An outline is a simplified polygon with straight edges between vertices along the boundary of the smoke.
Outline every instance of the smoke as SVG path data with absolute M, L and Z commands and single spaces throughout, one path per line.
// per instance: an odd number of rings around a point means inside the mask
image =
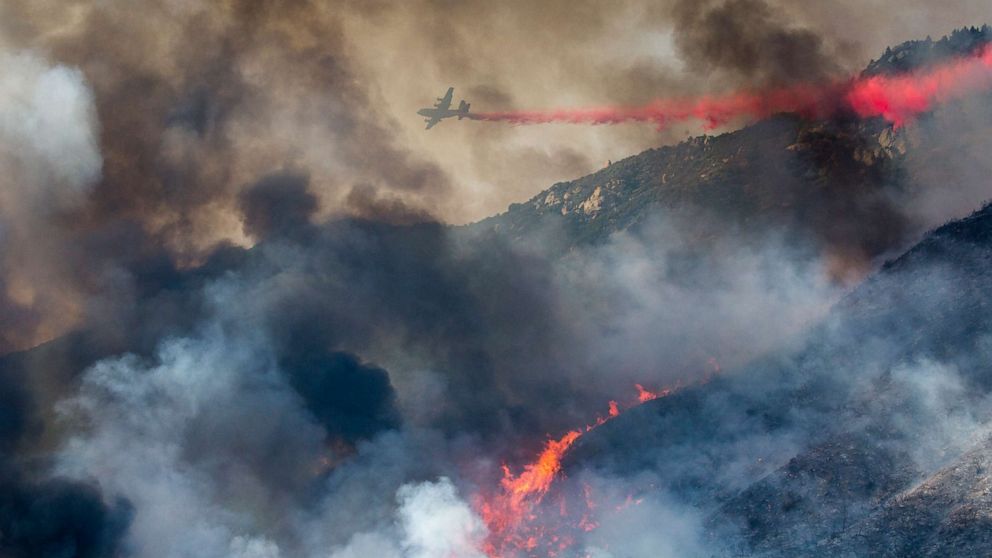
M 297 407 L 290 391 L 267 377 L 263 362 L 253 365 L 254 374 L 240 374 L 254 356 L 250 347 L 207 338 L 176 341 L 163 347 L 156 363 L 148 366 L 133 356 L 99 363 L 86 374 L 80 393 L 62 405 L 63 420 L 82 420 L 92 424 L 90 431 L 70 437 L 61 453 L 59 467 L 67 475 L 97 479 L 106 493 L 126 496 L 139 511 L 128 532 L 128 546 L 139 556 L 196 554 L 206 556 L 224 556 L 235 547 L 249 549 L 270 544 L 261 527 L 223 502 L 233 499 L 244 511 L 258 506 L 275 512 L 318 462 L 321 438 L 320 429 L 301 413 L 286 413 Z M 242 387 L 242 382 L 262 384 L 256 389 Z
M 712 374 L 714 357 L 732 366 L 787 343 L 790 333 L 821 314 L 835 294 L 819 268 L 795 265 L 788 251 L 771 243 L 756 253 L 730 242 L 718 258 L 688 259 L 693 243 L 682 237 L 677 221 L 652 225 L 618 238 L 614 244 L 578 252 L 556 262 L 541 244 L 511 247 L 494 238 L 431 225 L 404 227 L 353 221 L 310 223 L 306 216 L 310 197 L 297 178 L 263 181 L 266 204 L 244 203 L 246 223 L 288 223 L 285 227 L 251 229 L 271 231 L 253 250 L 223 248 L 211 260 L 234 262 L 197 284 L 187 275 L 203 275 L 199 268 L 179 272 L 173 283 L 200 292 L 193 327 L 161 340 L 149 354 L 134 340 L 135 354 L 100 359 L 82 372 L 80 389 L 60 405 L 60 422 L 72 432 L 57 454 L 58 474 L 99 484 L 105 497 L 127 499 L 136 511 L 124 543 L 136 555 L 322 556 L 330 549 L 344 557 L 374 550 L 398 556 L 478 556 L 486 532 L 470 496 L 499 479 L 499 455 L 515 462 L 526 459 L 543 433 L 573 427 L 609 397 L 633 399 L 635 380 L 653 387 Z M 183 310 L 186 301 L 157 298 L 155 308 L 168 314 Z M 648 331 L 682 336 L 677 343 L 661 344 Z M 139 325 L 132 339 L 155 334 L 156 324 Z M 588 543 L 602 551 L 609 534 Z M 699 281 L 709 274 L 722 277 L 716 284 Z
M 0 551 L 6 556 L 16 557 L 69 555 L 95 558 L 117 556 L 120 550 L 120 540 L 130 521 L 132 509 L 126 501 L 119 501 L 111 507 L 104 503 L 97 488 L 84 484 L 57 479 L 34 483 L 25 480 L 17 473 L 4 466 L 4 478 L 0 483 L 0 526 L 5 536 L 0 545 Z
M 965 240 L 988 227 L 988 209 L 971 220 L 946 227 L 861 287 L 833 310 L 831 318 L 806 333 L 798 348 L 757 360 L 739 370 L 739 374 L 719 376 L 703 388 L 683 390 L 657 402 L 653 410 L 634 409 L 585 436 L 565 469 L 573 476 L 584 467 L 592 467 L 629 480 L 650 473 L 649 485 L 673 489 L 675 505 L 691 501 L 693 509 L 714 510 L 697 534 L 716 554 L 728 552 L 793 554 L 840 533 L 860 541 L 858 522 L 872 514 L 874 507 L 949 465 L 987 437 L 989 415 L 986 324 L 979 310 L 970 310 L 975 275 L 984 273 L 987 248 Z M 884 529 L 900 532 L 899 518 Z
M 481 558 L 485 556 L 478 550 L 485 530 L 484 526 L 467 505 L 459 500 L 449 480 L 443 477 L 436 483 L 428 483 L 417 486 L 403 486 L 397 495 L 401 503 L 399 512 L 405 535 L 404 545 L 410 558 L 425 558 L 442 555 L 469 558 Z
M 168 269 L 173 276 L 159 288 L 144 278 L 150 308 L 163 315 L 188 314 L 192 327 L 170 326 L 165 336 L 159 323 L 138 321 L 125 340 L 135 354 L 100 359 L 82 374 L 82 386 L 61 408 L 61 421 L 73 433 L 58 453 L 59 474 L 98 484 L 107 499 L 125 498 L 138 510 L 124 540 L 136 555 L 355 555 L 373 550 L 398 556 L 452 552 L 475 556 L 485 535 L 472 497 L 499 480 L 499 463 L 522 464 L 539 448 L 544 436 L 591 422 L 590 410 L 633 398 L 635 381 L 654 389 L 682 382 L 691 401 L 680 412 L 661 421 L 645 420 L 646 434 L 604 424 L 624 443 L 597 453 L 603 438 L 582 441 L 566 470 L 575 479 L 575 463 L 597 464 L 589 455 L 607 455 L 620 469 L 602 482 L 597 528 L 571 546 L 595 553 L 639 552 L 653 540 L 632 538 L 626 528 L 653 514 L 690 519 L 676 525 L 664 548 L 678 556 L 709 548 L 698 509 L 713 506 L 717 492 L 741 490 L 812 443 L 830 414 L 821 407 L 799 412 L 779 398 L 796 384 L 753 364 L 758 357 L 802 345 L 801 331 L 820 320 L 839 293 L 821 264 L 792 239 L 744 236 L 702 242 L 694 233 L 702 217 L 657 212 L 657 218 L 599 245 L 557 255 L 553 235 L 516 243 L 473 230 L 313 218 L 313 198 L 302 176 L 279 174 L 261 181 L 241 198 L 246 227 L 263 240 L 251 249 L 221 247 L 201 266 Z M 612 511 L 649 483 L 683 488 L 622 509 L 618 520 Z M 703 378 L 718 386 L 726 370 L 734 387 L 691 402 Z M 824 355 L 825 364 L 854 372 L 866 366 Z M 636 475 L 643 468 L 666 471 L 644 485 Z M 639 445 L 653 448 L 649 460 L 637 454 Z M 156 339 L 150 352 L 137 340 Z M 843 400 L 847 387 L 826 401 Z M 425 537 L 440 530 L 451 537 Z
M 563 322 L 570 323 L 585 352 L 586 365 L 574 364 L 590 378 L 576 378 L 576 384 L 594 382 L 593 393 L 608 394 L 611 399 L 625 400 L 636 382 L 654 390 L 718 372 L 723 367 L 734 368 L 759 355 L 790 345 L 792 336 L 823 317 L 839 293 L 820 262 L 806 260 L 799 249 L 780 239 L 765 237 L 755 247 L 726 239 L 707 246 L 707 254 L 700 254 L 697 241 L 685 232 L 707 218 L 699 214 L 687 219 L 661 214 L 631 234 L 617 234 L 604 247 L 568 256 L 561 262 L 562 291 L 570 294 L 564 301 Z M 605 378 L 593 370 L 612 370 Z
M 796 25 L 788 20 L 785 14 L 762 0 L 691 1 L 681 0 L 673 7 L 674 43 L 684 60 L 697 71 L 725 73 L 752 83 L 767 86 L 799 81 L 816 81 L 831 77 L 840 71 L 836 53 L 830 52 L 831 45 L 813 30 Z
M 6 2 L 0 33 L 5 71 L 0 92 L 4 107 L 0 121 L 6 176 L 3 197 L 2 241 L 6 245 L 2 277 L 4 327 L 0 335 L 2 351 L 28 347 L 52 338 L 83 322 L 121 323 L 127 321 L 128 304 L 119 303 L 149 260 L 177 267 L 203 261 L 217 243 L 247 244 L 263 231 L 244 229 L 240 220 L 241 193 L 268 175 L 308 175 L 313 209 L 322 208 L 322 215 L 355 213 L 372 219 L 429 219 L 449 198 L 449 180 L 436 165 L 397 144 L 388 119 L 378 119 L 368 92 L 347 60 L 338 15 L 325 7 L 303 3 L 286 6 L 257 6 L 254 2 L 149 4 L 140 18 L 132 6 L 112 3 L 81 5 L 69 11 L 55 0 L 46 3 Z
M 78 287 L 64 280 L 65 270 L 62 263 L 49 258 L 64 238 L 51 232 L 53 222 L 82 203 L 100 174 L 101 156 L 97 146 L 98 129 L 92 94 L 79 70 L 52 64 L 33 51 L 13 52 L 0 49 L 0 63 L 5 68 L 0 83 L 0 163 L 5 170 L 0 181 L 0 354 L 52 335 L 58 328 L 54 316 L 78 313 L 72 292 Z M 47 281 L 37 281 L 38 277 L 52 278 Z
M 134 507 L 124 498 L 106 499 L 99 485 L 88 479 L 78 481 L 52 474 L 51 467 L 37 455 L 38 438 L 42 431 L 44 409 L 34 395 L 31 379 L 26 370 L 18 368 L 15 357 L 0 357 L 0 534 L 0 554 L 14 558 L 69 555 L 91 558 L 108 558 L 119 555 L 123 548 L 121 542 L 134 514 Z
M 143 17 L 134 16 L 132 7 L 110 2 L 63 10 L 59 1 L 13 2 L 4 5 L 3 44 L 40 52 L 87 85 L 87 125 L 91 154 L 57 157 L 58 172 L 73 172 L 74 190 L 88 192 L 85 198 L 62 190 L 49 206 L 63 208 L 56 221 L 45 224 L 44 244 L 18 260 L 37 260 L 35 276 L 52 277 L 55 288 L 39 290 L 11 270 L 2 279 L 12 301 L 4 305 L 6 346 L 19 349 L 50 339 L 82 322 L 122 323 L 128 320 L 104 301 L 132 288 L 135 268 L 157 258 L 181 267 L 203 261 L 217 243 L 252 244 L 262 232 L 246 229 L 240 218 L 244 194 L 267 176 L 306 176 L 314 206 L 303 211 L 310 220 L 345 215 L 404 224 L 437 220 L 460 222 L 487 215 L 558 180 L 591 171 L 603 161 L 686 136 L 701 118 L 705 125 L 727 125 L 805 103 L 802 92 L 782 91 L 781 100 L 714 94 L 703 105 L 651 106 L 651 98 L 691 99 L 716 89 L 739 88 L 738 77 L 716 85 L 684 60 L 675 44 L 674 15 L 683 5 L 646 6 L 634 1 L 607 9 L 594 3 L 552 3 L 545 6 L 473 4 L 440 12 L 434 25 L 426 25 L 424 14 L 438 12 L 429 4 L 341 4 L 333 8 L 306 1 L 283 7 L 236 2 L 224 6 L 199 2 L 150 6 Z M 437 128 L 425 142 L 420 120 L 408 117 L 436 93 L 437 83 L 451 83 L 467 95 L 478 91 L 488 102 L 522 106 L 596 105 L 634 107 L 632 116 L 670 125 L 665 135 L 640 127 L 584 135 L 553 128 L 524 137 L 513 130 L 474 126 Z M 813 33 L 816 27 L 793 6 L 769 2 L 760 9 L 765 27 Z M 834 40 L 821 34 L 821 60 L 835 51 Z M 84 136 L 73 132 L 45 145 L 55 147 Z M 626 118 L 632 115 L 593 113 L 581 119 Z M 534 64 L 519 64 L 534 52 L 545 53 Z M 554 47 L 566 39 L 576 45 L 565 53 Z M 513 37 L 513 51 L 492 47 Z M 4 223 L 2 235 L 11 239 L 16 229 Z M 723 4 L 709 4 L 704 12 L 720 12 Z M 696 21 L 692 27 L 702 33 L 708 25 Z M 78 105 L 67 101 L 56 106 L 68 110 Z M 26 232 L 15 244 L 28 245 Z M 77 167 L 87 161 L 100 169 Z M 670 126 L 685 117 L 685 127 Z
M 356 558 L 373 554 L 377 556 L 392 557 L 425 558 L 437 556 L 448 556 L 462 558 L 484 558 L 479 550 L 485 527 L 466 503 L 460 499 L 449 478 L 441 477 L 437 481 L 403 485 L 398 491 L 397 527 L 396 540 L 377 532 L 356 534 L 346 546 L 331 551 L 331 558 Z
M 717 552 L 741 533 L 711 535 L 712 517 L 752 517 L 733 513 L 733 497 L 847 429 L 887 428 L 884 442 L 908 454 L 906 470 L 932 472 L 970 443 L 985 423 L 982 397 L 957 405 L 981 382 L 985 347 L 960 331 L 982 331 L 980 319 L 953 326 L 954 297 L 925 296 L 928 290 L 982 296 L 978 272 L 941 277 L 929 266 L 882 289 L 891 295 L 910 282 L 917 313 L 858 323 L 872 307 L 906 308 L 899 296 L 863 306 L 842 320 L 821 321 L 844 293 L 807 239 L 826 229 L 857 246 L 876 240 L 864 227 L 820 223 L 796 211 L 802 235 L 740 234 L 754 211 L 667 206 L 595 246 L 573 244 L 556 224 L 521 240 L 476 226 L 447 227 L 436 220 L 466 221 L 615 155 L 684 135 L 686 130 L 541 131 L 526 137 L 509 127 L 442 126 L 425 137 L 412 111 L 443 82 L 500 107 L 603 104 L 636 108 L 559 116 L 608 122 L 624 118 L 723 126 L 784 110 L 833 115 L 839 98 L 864 117 L 880 116 L 902 126 L 886 135 L 893 143 L 935 140 L 950 152 L 952 122 L 973 110 L 960 96 L 986 90 L 987 54 L 908 76 L 870 75 L 824 96 L 797 82 L 851 70 L 839 39 L 824 34 L 795 5 L 739 1 L 654 7 L 639 3 L 471 3 L 440 8 L 432 3 L 109 2 L 68 8 L 54 0 L 0 6 L 0 167 L 0 352 L 51 342 L 0 358 L 0 555 L 309 557 L 483 555 L 488 534 L 478 500 L 498 487 L 503 465 L 519 472 L 546 443 L 635 398 L 638 382 L 653 391 L 679 386 L 673 395 L 631 409 L 579 439 L 564 458 L 535 524 L 546 529 L 573 519 L 555 504 L 585 502 L 587 484 L 596 504 L 567 550 L 596 556 L 691 555 Z M 954 201 L 926 201 L 924 185 L 948 179 L 909 154 L 905 167 L 922 188 L 899 199 L 931 223 L 973 206 L 985 184 L 962 184 Z M 981 179 L 982 142 L 952 158 Z M 880 220 L 864 198 L 842 192 L 841 206 Z M 773 94 L 699 94 L 771 84 Z M 912 439 L 930 435 L 935 443 L 909 448 Z M 646 104 L 658 97 L 690 101 Z M 728 184 L 746 194 L 752 184 Z
M 632 497 L 638 488 L 646 484 L 647 479 L 642 477 L 633 482 L 629 479 L 605 477 L 586 472 L 581 476 L 591 494 L 596 494 L 596 508 L 594 512 L 595 529 L 587 533 L 583 542 L 583 552 L 591 558 L 618 558 L 626 556 L 656 556 L 664 558 L 673 557 L 706 556 L 708 549 L 705 540 L 700 536 L 702 532 L 702 518 L 696 510 L 685 506 L 665 495 L 664 491 L 657 491 Z
M 316 197 L 309 191 L 309 177 L 285 173 L 280 173 L 267 176 L 241 193 L 240 198 L 241 211 L 244 215 L 244 232 L 251 237 L 262 239 L 272 236 L 290 234 L 294 231 L 305 230 L 319 207 Z
M 29 52 L 0 52 L 5 71 L 0 83 L 0 100 L 3 104 L 0 120 L 0 139 L 7 148 L 5 166 L 19 169 L 25 174 L 18 180 L 10 180 L 9 188 L 28 188 L 26 195 L 36 196 L 37 204 L 59 206 L 64 203 L 80 202 L 82 196 L 100 175 L 101 157 L 97 147 L 97 128 L 93 96 L 78 69 L 49 64 L 36 54 Z M 14 203 L 12 196 L 7 203 Z
M 59 31 L 26 39 L 82 71 L 94 88 L 103 131 L 100 146 L 106 161 L 103 180 L 96 186 L 90 210 L 98 222 L 126 216 L 142 220 L 148 230 L 162 236 L 178 249 L 198 251 L 219 238 L 239 239 L 235 208 L 238 191 L 265 174 L 287 168 L 306 168 L 325 206 L 346 213 L 348 193 L 358 184 L 369 185 L 421 210 L 437 205 L 446 196 L 449 186 L 443 171 L 396 145 L 387 123 L 376 118 L 368 92 L 357 84 L 342 43 L 339 18 L 328 8 L 303 2 L 284 7 L 235 2 L 227 6 L 199 2 L 150 7 L 143 18 L 133 16 L 132 7 L 112 4 L 81 6 L 67 22 L 44 18 L 51 11 L 26 2 L 5 7 L 11 19 L 40 29 L 56 27 Z M 15 40 L 20 38 L 14 29 L 7 34 Z

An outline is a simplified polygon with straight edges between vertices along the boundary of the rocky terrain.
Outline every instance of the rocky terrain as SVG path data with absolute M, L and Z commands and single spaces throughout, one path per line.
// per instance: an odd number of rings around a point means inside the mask
M 765 358 L 733 374 L 649 403 L 583 438 L 569 460 L 569 467 L 596 467 L 615 474 L 647 469 L 657 472 L 677 496 L 709 512 L 707 527 L 714 540 L 738 542 L 724 549 L 731 554 L 774 556 L 915 556 L 987 555 L 992 549 L 987 531 L 992 503 L 988 467 L 992 373 L 986 357 L 992 326 L 989 310 L 992 300 L 992 205 L 971 216 L 940 227 L 849 294 L 822 327 L 812 330 L 798 350 Z M 763 447 L 743 452 L 751 465 L 728 482 L 728 463 L 706 460 L 705 455 L 726 455 L 717 448 L 760 442 Z M 687 453 L 700 454 L 691 467 L 679 466 Z M 729 423 L 740 425 L 737 431 L 718 430 Z
M 793 116 L 784 115 L 728 134 L 697 137 L 672 147 L 657 148 L 617 162 L 594 174 L 569 182 L 557 184 L 524 204 L 512 205 L 508 212 L 480 222 L 476 227 L 489 227 L 518 239 L 530 237 L 542 228 L 561 227 L 561 237 L 570 246 L 601 242 L 614 232 L 633 227 L 660 208 L 669 214 L 699 216 L 697 236 L 766 232 L 772 228 L 810 236 L 835 249 L 862 251 L 866 256 L 874 256 L 894 246 L 907 225 L 886 201 L 885 192 L 899 187 L 898 164 L 907 151 L 906 138 L 881 122 L 863 123 L 839 121 L 815 124 Z M 852 229 L 870 220 L 878 224 L 869 236 L 844 235 L 833 222 L 836 218 L 848 221 Z
M 718 214 L 727 220 L 700 220 L 699 238 L 767 229 L 813 230 L 812 245 L 874 257 L 897 252 L 841 300 L 822 324 L 805 333 L 794 349 L 764 357 L 744 368 L 634 409 L 582 438 L 565 461 L 566 469 L 629 477 L 650 470 L 653 487 L 706 514 L 705 528 L 718 556 L 983 556 L 992 553 L 989 453 L 992 449 L 992 367 L 988 363 L 992 324 L 992 205 L 922 234 L 924 223 L 896 210 L 890 199 L 917 188 L 953 188 L 946 167 L 976 144 L 988 145 L 988 122 L 980 119 L 933 144 L 920 141 L 936 128 L 923 121 L 917 130 L 894 130 L 877 122 L 810 122 L 784 116 L 730 134 L 700 138 L 626 159 L 587 177 L 561 184 L 481 224 L 520 238 L 552 225 L 571 231 L 566 237 L 594 243 L 617 230 L 636 227 L 656 207 L 664 214 Z M 989 27 L 961 31 L 937 41 L 914 41 L 891 49 L 866 69 L 866 74 L 899 73 L 949 54 L 967 52 L 990 35 Z M 868 221 L 878 227 L 846 237 L 832 229 L 841 221 L 841 231 Z M 927 168 L 926 184 L 907 182 L 906 168 Z M 738 462 L 726 463 L 727 447 L 741 447 Z M 818 230 L 820 219 L 832 221 Z
M 763 235 L 771 230 L 809 241 L 815 248 L 863 262 L 906 246 L 928 229 L 942 223 L 907 211 L 897 203 L 909 191 L 948 187 L 947 179 L 963 167 L 974 167 L 988 143 L 989 120 L 986 112 L 969 112 L 954 124 L 955 134 L 934 134 L 934 122 L 922 121 L 918 130 L 895 129 L 883 122 L 838 118 L 827 121 L 812 121 L 785 114 L 731 133 L 693 138 L 677 145 L 657 148 L 615 162 L 593 174 L 566 182 L 558 183 L 523 203 L 511 205 L 506 212 L 481 221 L 472 228 L 496 231 L 517 240 L 532 238 L 549 230 L 555 231 L 554 241 L 564 249 L 605 241 L 613 232 L 633 228 L 650 217 L 691 216 L 695 235 L 703 240 L 717 236 Z M 865 68 L 864 75 L 895 74 L 928 66 L 932 62 L 973 51 L 992 39 L 992 27 L 961 29 L 939 40 L 910 41 L 889 49 Z M 907 167 L 914 170 L 912 180 L 907 175 Z

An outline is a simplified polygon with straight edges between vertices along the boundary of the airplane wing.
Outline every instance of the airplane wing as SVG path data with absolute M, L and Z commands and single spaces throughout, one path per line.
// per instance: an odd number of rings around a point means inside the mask
M 425 129 L 429 130 L 430 129 L 441 121 L 441 118 L 435 117 L 433 117 L 428 120 L 427 121 L 427 125 Z
M 442 98 L 438 98 L 438 104 L 437 102 L 434 107 L 442 111 L 449 110 L 453 95 L 453 87 L 449 87 L 446 93 Z

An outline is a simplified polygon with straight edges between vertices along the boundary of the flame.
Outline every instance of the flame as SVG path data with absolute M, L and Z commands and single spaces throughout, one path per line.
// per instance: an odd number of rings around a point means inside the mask
M 601 107 L 521 111 L 486 112 L 469 115 L 471 119 L 486 121 L 503 121 L 515 124 L 565 123 L 610 124 L 633 121 L 652 122 L 661 130 L 672 123 L 693 119 L 701 121 L 707 131 L 738 120 L 760 120 L 779 113 L 793 113 L 811 117 L 824 117 L 844 111 L 853 111 L 861 117 L 882 117 L 898 128 L 938 103 L 961 97 L 974 92 L 992 89 L 992 45 L 987 45 L 973 55 L 954 59 L 930 69 L 893 77 L 883 76 L 861 77 L 819 84 L 808 83 L 760 91 L 737 91 L 725 95 L 675 99 L 659 99 L 645 105 L 630 107 L 605 106 Z
M 594 423 L 583 428 L 569 431 L 559 438 L 546 441 L 542 450 L 534 461 L 523 466 L 520 474 L 514 474 L 508 465 L 503 464 L 499 490 L 484 497 L 477 497 L 475 503 L 477 511 L 488 528 L 488 535 L 481 550 L 491 558 L 503 558 L 524 553 L 528 556 L 537 556 L 536 552 L 542 552 L 549 557 L 557 556 L 576 542 L 569 530 L 590 531 L 598 526 L 591 515 L 596 506 L 590 486 L 583 485 L 583 509 L 577 520 L 569 513 L 567 502 L 563 499 L 558 502 L 559 519 L 539 521 L 538 509 L 556 479 L 561 476 L 562 458 L 583 434 L 620 415 L 622 411 L 618 401 L 609 401 L 607 417 L 598 417 Z M 673 388 L 665 388 L 657 392 L 648 391 L 641 384 L 635 384 L 638 394 L 637 400 L 625 408 L 629 408 L 673 393 Z
M 485 542 L 483 550 L 490 557 L 504 556 L 511 549 L 534 550 L 545 534 L 541 528 L 528 525 L 536 518 L 534 510 L 541 502 L 561 469 L 561 459 L 567 451 L 582 434 L 582 430 L 571 430 L 557 440 L 549 440 L 535 461 L 526 465 L 520 475 L 514 475 L 508 466 L 503 465 L 503 477 L 500 483 L 502 491 L 487 501 L 480 502 L 479 513 L 489 530 L 489 536 Z M 562 507 L 562 516 L 567 513 Z
M 615 401 L 609 401 L 609 409 L 608 413 L 610 418 L 614 418 L 620 414 L 618 403 Z
M 647 390 L 640 384 L 634 384 L 638 392 L 638 402 L 642 403 L 670 395 L 673 389 L 665 388 L 658 392 L 652 392 Z

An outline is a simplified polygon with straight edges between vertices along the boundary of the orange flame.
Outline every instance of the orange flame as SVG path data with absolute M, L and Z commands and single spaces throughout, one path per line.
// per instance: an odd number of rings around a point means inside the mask
M 545 535 L 540 528 L 532 528 L 526 523 L 535 519 L 533 510 L 543 499 L 561 469 L 561 458 L 583 432 L 573 429 L 557 440 L 549 440 L 534 463 L 527 464 L 519 475 L 514 475 L 507 466 L 503 465 L 502 491 L 489 500 L 480 503 L 479 514 L 488 527 L 490 535 L 485 542 L 483 550 L 491 557 L 503 556 L 509 549 L 534 550 Z
M 559 438 L 548 440 L 536 460 L 525 465 L 519 474 L 514 474 L 506 464 L 502 466 L 503 475 L 497 492 L 486 497 L 476 498 L 476 509 L 490 532 L 481 549 L 491 558 L 503 558 L 525 552 L 529 556 L 536 556 L 535 552 L 542 551 L 549 557 L 556 557 L 576 541 L 565 529 L 549 528 L 538 520 L 537 509 L 560 474 L 562 458 L 582 435 L 618 416 L 622 413 L 619 403 L 610 400 L 607 417 L 598 417 L 594 423 L 582 429 L 571 430 Z M 591 516 L 595 506 L 589 486 L 584 485 L 583 492 L 585 508 L 578 520 L 568 521 L 569 513 L 564 499 L 559 504 L 559 512 L 567 527 L 583 531 L 591 531 L 598 526 Z M 638 398 L 628 408 L 672 394 L 673 389 L 666 388 L 654 393 L 637 384 Z
M 646 389 L 640 384 L 634 384 L 638 392 L 638 399 L 639 403 L 642 403 L 670 395 L 672 392 L 672 388 L 664 388 L 658 392 L 652 392 Z

